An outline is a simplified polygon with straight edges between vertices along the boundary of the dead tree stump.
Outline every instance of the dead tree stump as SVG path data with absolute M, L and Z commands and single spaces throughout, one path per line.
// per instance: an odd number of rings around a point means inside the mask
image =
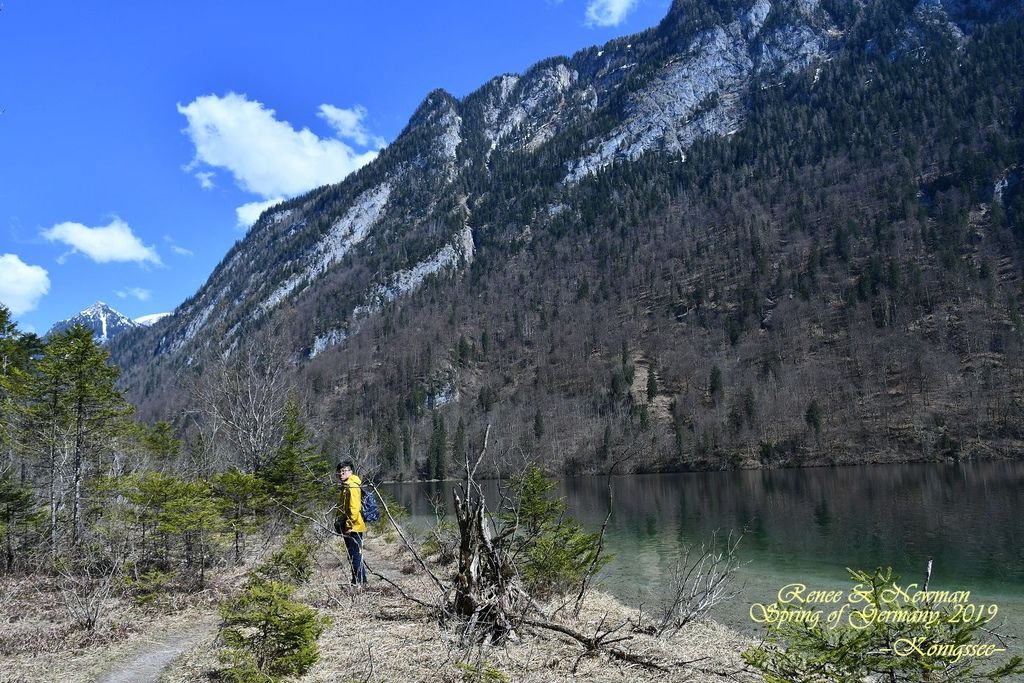
M 460 535 L 459 565 L 455 583 L 455 594 L 451 611 L 465 621 L 463 642 L 499 642 L 507 638 L 517 639 L 517 628 L 523 617 L 521 608 L 526 595 L 521 585 L 508 548 L 508 541 L 514 534 L 515 526 L 511 525 L 496 535 L 492 534 L 484 515 L 485 504 L 483 495 L 478 489 L 477 493 L 467 492 L 464 499 L 456 492 L 454 496 L 456 514 Z

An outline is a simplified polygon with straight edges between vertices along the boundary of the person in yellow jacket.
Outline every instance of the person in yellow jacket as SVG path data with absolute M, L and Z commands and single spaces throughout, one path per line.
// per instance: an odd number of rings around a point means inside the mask
M 337 464 L 337 476 L 341 484 L 341 489 L 337 508 L 339 515 L 335 524 L 337 531 L 343 535 L 351 562 L 352 570 L 352 584 L 367 584 L 366 573 L 361 551 L 366 525 L 361 512 L 362 501 L 361 478 L 353 472 L 353 461 L 345 460 Z

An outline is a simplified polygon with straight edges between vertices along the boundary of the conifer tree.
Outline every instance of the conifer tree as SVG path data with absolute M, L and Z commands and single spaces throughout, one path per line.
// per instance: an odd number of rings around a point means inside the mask
M 433 428 L 428 447 L 428 472 L 430 477 L 434 479 L 443 479 L 447 472 L 446 452 L 447 448 L 447 436 L 443 417 L 436 412 L 433 419 Z
M 399 444 L 398 437 L 393 422 L 389 421 L 383 429 L 380 438 L 381 447 L 380 460 L 386 470 L 391 471 L 397 469 L 399 462 Z
M 310 444 L 310 432 L 302 420 L 297 402 L 290 399 L 285 408 L 282 441 L 281 445 L 274 454 L 264 476 L 269 486 L 271 495 L 278 504 L 290 510 L 298 510 L 306 507 L 324 495 L 323 477 L 329 473 L 326 459 L 321 452 Z
M 19 534 L 28 528 L 38 517 L 38 512 L 34 503 L 32 492 L 29 488 L 20 484 L 9 471 L 0 476 L 0 537 L 2 541 L 4 557 L 4 571 L 10 573 L 13 569 L 16 558 L 15 554 L 16 540 Z
M 7 460 L 7 464 L 11 464 L 16 422 L 17 401 L 19 394 L 23 393 L 27 379 L 26 369 L 22 361 L 24 357 L 20 343 L 20 336 L 16 326 L 10 318 L 10 311 L 0 303 L 0 450 Z
M 148 430 L 144 431 L 141 437 L 142 442 L 146 449 L 156 457 L 158 462 L 163 463 L 169 462 L 178 456 L 181 450 L 181 441 L 175 438 L 172 424 L 162 420 L 157 422 Z
M 412 463 L 412 439 L 411 430 L 408 424 L 404 424 L 402 428 L 402 463 L 404 467 L 409 467 Z
M 231 666 L 224 673 L 226 680 L 237 682 L 278 681 L 288 677 L 302 676 L 319 658 L 319 650 L 316 641 L 330 623 L 329 619 L 321 616 L 312 608 L 291 600 L 294 588 L 287 583 L 255 578 L 241 595 L 223 604 L 221 608 L 223 623 L 221 638 L 230 649 L 222 654 L 223 660 Z
M 460 417 L 453 441 L 452 448 L 453 462 L 457 464 L 466 462 L 467 450 L 466 426 L 463 419 Z
M 92 332 L 83 326 L 76 325 L 49 338 L 27 386 L 28 415 L 26 425 L 29 433 L 26 443 L 31 443 L 46 474 L 47 499 L 50 519 L 49 534 L 52 554 L 56 554 L 60 521 L 57 514 L 66 504 L 70 509 L 69 523 L 72 546 L 81 540 L 84 484 L 87 466 L 99 464 L 101 454 L 116 435 L 126 429 L 125 419 L 133 410 L 113 385 L 120 371 L 108 363 L 109 353 L 92 338 Z
M 242 472 L 235 466 L 213 477 L 211 481 L 212 491 L 216 497 L 218 510 L 233 535 L 233 542 L 236 562 L 240 561 L 244 550 L 246 537 L 256 530 L 270 503 L 266 482 L 252 474 Z
M 720 368 L 716 365 L 714 365 L 711 370 L 709 375 L 708 390 L 713 402 L 717 402 L 721 397 L 723 390 L 723 376 Z
M 820 433 L 822 426 L 822 412 L 817 400 L 812 400 L 807 407 L 805 414 L 805 421 L 809 427 L 817 434 Z
M 68 433 L 70 439 L 72 468 L 71 478 L 72 496 L 71 520 L 72 544 L 78 543 L 82 530 L 82 489 L 86 458 L 99 452 L 123 425 L 121 418 L 128 416 L 134 410 L 113 386 L 120 370 L 108 363 L 109 353 L 93 339 L 92 332 L 83 326 L 74 326 L 64 334 L 54 335 L 47 344 L 46 352 L 53 356 L 63 356 L 67 382 Z
M 186 565 L 193 570 L 198 567 L 197 585 L 201 590 L 205 585 L 205 570 L 208 559 L 217 541 L 217 533 L 222 527 L 223 521 L 218 512 L 216 502 L 211 493 L 209 483 L 202 481 L 180 481 L 174 488 L 174 495 L 166 507 L 164 517 L 161 523 L 167 532 L 178 535 L 182 541 L 183 557 Z

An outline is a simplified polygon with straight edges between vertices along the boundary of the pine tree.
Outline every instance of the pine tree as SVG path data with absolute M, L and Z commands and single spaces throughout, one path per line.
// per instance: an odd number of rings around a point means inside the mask
M 428 470 L 430 478 L 439 480 L 445 478 L 447 471 L 446 455 L 447 443 L 446 431 L 443 417 L 438 413 L 434 413 L 433 428 L 428 447 Z
M 28 356 L 25 351 L 21 336 L 11 318 L 9 310 L 0 303 L 0 452 L 7 456 L 8 464 L 12 459 L 17 421 L 17 411 L 19 398 L 24 392 L 28 378 L 27 365 Z
M 175 494 L 168 503 L 161 521 L 165 531 L 179 536 L 182 542 L 183 556 L 186 565 L 194 571 L 190 574 L 195 577 L 194 570 L 198 566 L 197 586 L 200 590 L 205 587 L 205 569 L 217 539 L 217 532 L 222 528 L 223 520 L 218 513 L 217 503 L 211 492 L 209 484 L 203 481 L 178 482 L 174 490 Z
M 221 657 L 232 666 L 225 672 L 227 680 L 241 682 L 278 681 L 288 677 L 302 676 L 319 658 L 319 650 L 316 641 L 331 621 L 319 615 L 315 609 L 291 600 L 294 588 L 286 583 L 273 580 L 253 579 L 241 595 L 224 603 L 221 608 L 223 623 L 221 638 L 230 649 Z
M 491 348 L 491 339 L 489 331 L 485 328 L 481 334 L 481 354 L 483 358 L 487 358 L 490 352 Z
M 322 479 L 328 472 L 327 460 L 319 450 L 310 445 L 310 434 L 302 420 L 297 403 L 290 399 L 285 408 L 282 443 L 273 456 L 263 475 L 269 487 L 271 496 L 283 507 L 292 510 L 304 508 L 323 497 L 325 490 Z
M 212 491 L 217 499 L 218 510 L 234 537 L 235 562 L 239 562 L 245 547 L 245 538 L 257 529 L 270 503 L 266 482 L 254 475 L 242 472 L 236 467 L 232 467 L 227 471 L 214 476 L 211 481 Z
M 579 523 L 567 516 L 565 498 L 553 496 L 558 482 L 544 474 L 540 468 L 532 464 L 512 483 L 512 497 L 516 512 L 503 515 L 504 522 L 511 524 L 517 523 L 520 531 L 515 540 L 522 554 L 520 565 L 524 577 L 535 595 L 546 595 L 562 592 L 578 584 L 588 569 L 598 569 L 612 558 L 607 555 L 598 558 L 599 534 L 586 532 Z
M 92 332 L 83 326 L 76 325 L 49 338 L 38 361 L 34 365 L 34 372 L 27 389 L 29 407 L 27 419 L 28 441 L 32 443 L 47 475 L 46 487 L 50 517 L 49 534 L 52 554 L 56 554 L 59 532 L 58 512 L 64 502 L 64 496 L 71 495 L 70 512 L 71 546 L 79 541 L 82 532 L 83 486 L 87 464 L 99 462 L 101 453 L 117 435 L 127 429 L 125 418 L 134 410 L 113 386 L 120 371 L 108 363 L 109 353 L 92 338 Z
M 393 422 L 388 422 L 381 432 L 380 439 L 381 447 L 380 460 L 386 471 L 393 471 L 397 469 L 399 465 L 399 450 L 400 446 L 395 428 Z
M 175 438 L 172 424 L 162 420 L 155 423 L 151 429 L 143 432 L 141 439 L 147 450 L 154 455 L 159 463 L 167 463 L 177 458 L 181 450 L 181 441 Z
M 713 402 L 717 403 L 720 399 L 723 391 L 723 376 L 720 368 L 716 365 L 714 365 L 711 370 L 709 375 L 708 390 L 710 396 Z
M 460 416 L 457 427 L 452 446 L 453 462 L 457 465 L 466 461 L 467 455 L 467 448 L 466 429 L 464 421 Z
M 805 420 L 809 428 L 811 428 L 816 434 L 820 433 L 822 426 L 822 412 L 817 400 L 812 400 L 807 407 L 805 414 Z
M 70 412 L 70 436 L 72 440 L 72 510 L 71 514 L 72 544 L 77 544 L 82 530 L 82 491 L 86 458 L 106 445 L 124 425 L 120 420 L 132 413 L 133 409 L 113 386 L 119 374 L 118 368 L 109 364 L 109 353 L 95 341 L 91 331 L 83 326 L 74 326 L 63 336 L 57 335 L 47 344 L 47 351 L 55 355 L 65 354 L 66 368 L 69 374 L 68 392 L 66 398 Z
M 412 440 L 411 429 L 408 424 L 404 424 L 402 428 L 402 458 L 403 466 L 407 468 L 411 466 L 412 462 Z
M 12 572 L 16 558 L 15 553 L 16 539 L 20 531 L 26 530 L 39 516 L 35 504 L 31 489 L 20 484 L 15 479 L 9 471 L 0 476 L 0 536 L 2 540 L 5 563 L 4 568 L 7 573 Z

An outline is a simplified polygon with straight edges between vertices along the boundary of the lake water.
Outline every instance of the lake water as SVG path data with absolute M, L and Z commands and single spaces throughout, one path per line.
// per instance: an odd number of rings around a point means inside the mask
M 732 531 L 746 530 L 739 547 L 740 560 L 747 563 L 737 575 L 744 592 L 714 613 L 715 618 L 752 635 L 759 631 L 747 616 L 751 602 L 772 602 L 779 587 L 794 581 L 821 588 L 850 589 L 846 567 L 866 569 L 889 566 L 907 582 L 922 581 L 929 556 L 934 561 L 931 590 L 971 590 L 971 602 L 997 602 L 1008 631 L 1024 636 L 1024 462 L 979 462 L 954 464 L 920 464 L 618 476 L 612 479 L 613 511 L 605 543 L 615 559 L 600 573 L 600 586 L 631 604 L 651 604 L 671 573 L 683 548 Z M 566 497 L 569 512 L 590 530 L 599 529 L 608 511 L 608 477 L 586 477 L 561 480 L 558 494 Z M 454 482 L 391 485 L 387 490 L 412 512 L 414 523 L 424 528 L 434 520 L 432 500 L 442 499 L 450 512 Z M 486 482 L 489 503 L 497 500 L 498 482 Z

